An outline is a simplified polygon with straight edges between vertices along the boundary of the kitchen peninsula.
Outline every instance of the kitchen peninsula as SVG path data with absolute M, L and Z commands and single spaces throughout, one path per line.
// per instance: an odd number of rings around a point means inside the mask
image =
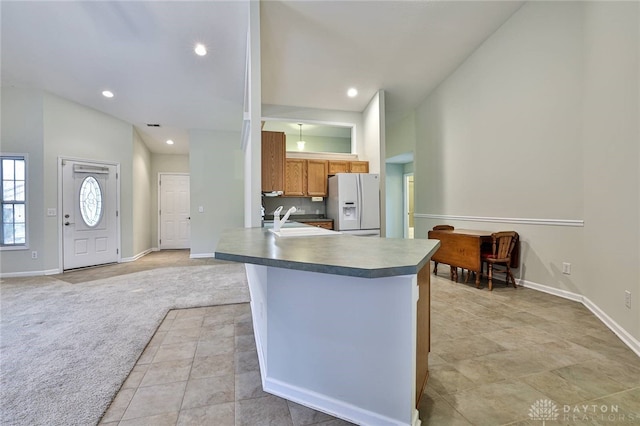
M 358 424 L 369 425 L 419 425 L 417 406 L 428 376 L 429 328 L 430 307 L 429 260 L 440 244 L 437 240 L 417 239 L 413 240 L 357 237 L 338 233 L 322 236 L 278 237 L 265 228 L 240 228 L 224 231 L 214 255 L 219 259 L 245 263 L 251 296 L 251 309 L 263 387 L 265 391 Z

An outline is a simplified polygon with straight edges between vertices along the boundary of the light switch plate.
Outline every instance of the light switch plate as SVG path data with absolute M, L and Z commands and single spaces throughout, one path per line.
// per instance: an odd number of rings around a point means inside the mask
M 57 213 L 56 208 L 47 208 L 47 216 L 49 217 L 53 217 L 57 215 Z

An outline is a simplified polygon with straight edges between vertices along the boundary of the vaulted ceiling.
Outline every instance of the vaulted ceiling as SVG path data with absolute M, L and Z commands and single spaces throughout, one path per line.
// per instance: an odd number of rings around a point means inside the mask
M 3 86 L 41 89 L 117 117 L 135 125 L 148 147 L 157 153 L 188 153 L 188 129 L 241 130 L 249 1 L 122 1 L 27 2 L 1 1 L 1 78 Z M 403 117 L 414 108 L 448 75 L 521 6 L 520 1 L 279 1 L 261 1 L 262 102 L 268 104 L 362 112 L 376 90 L 385 89 L 387 119 L 393 121 Z M 209 50 L 205 57 L 196 56 L 193 52 L 195 43 L 203 43 Z M 348 87 L 356 87 L 360 94 L 352 99 L 345 95 Z M 106 88 L 116 95 L 109 100 L 100 94 Z M 167 138 L 177 142 L 172 147 L 165 144 Z

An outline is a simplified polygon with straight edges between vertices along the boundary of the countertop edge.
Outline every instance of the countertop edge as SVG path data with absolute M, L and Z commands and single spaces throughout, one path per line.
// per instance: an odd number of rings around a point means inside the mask
M 216 259 L 274 267 L 335 275 L 350 276 L 370 279 L 406 275 L 415 275 L 427 264 L 440 245 L 440 241 L 432 240 L 436 242 L 433 248 L 423 257 L 421 261 L 414 265 L 403 265 L 390 267 L 376 268 L 361 268 L 322 264 L 318 263 L 302 262 L 264 257 L 260 257 L 215 251 L 214 256 Z

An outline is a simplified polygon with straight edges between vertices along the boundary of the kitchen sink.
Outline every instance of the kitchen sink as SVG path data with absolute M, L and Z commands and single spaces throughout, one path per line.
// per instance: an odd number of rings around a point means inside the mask
M 304 226 L 302 227 L 291 227 L 281 228 L 280 230 L 276 231 L 271 228 L 268 230 L 273 233 L 279 237 L 299 237 L 322 236 L 326 236 L 337 235 L 341 233 L 323 228 L 308 226 Z

